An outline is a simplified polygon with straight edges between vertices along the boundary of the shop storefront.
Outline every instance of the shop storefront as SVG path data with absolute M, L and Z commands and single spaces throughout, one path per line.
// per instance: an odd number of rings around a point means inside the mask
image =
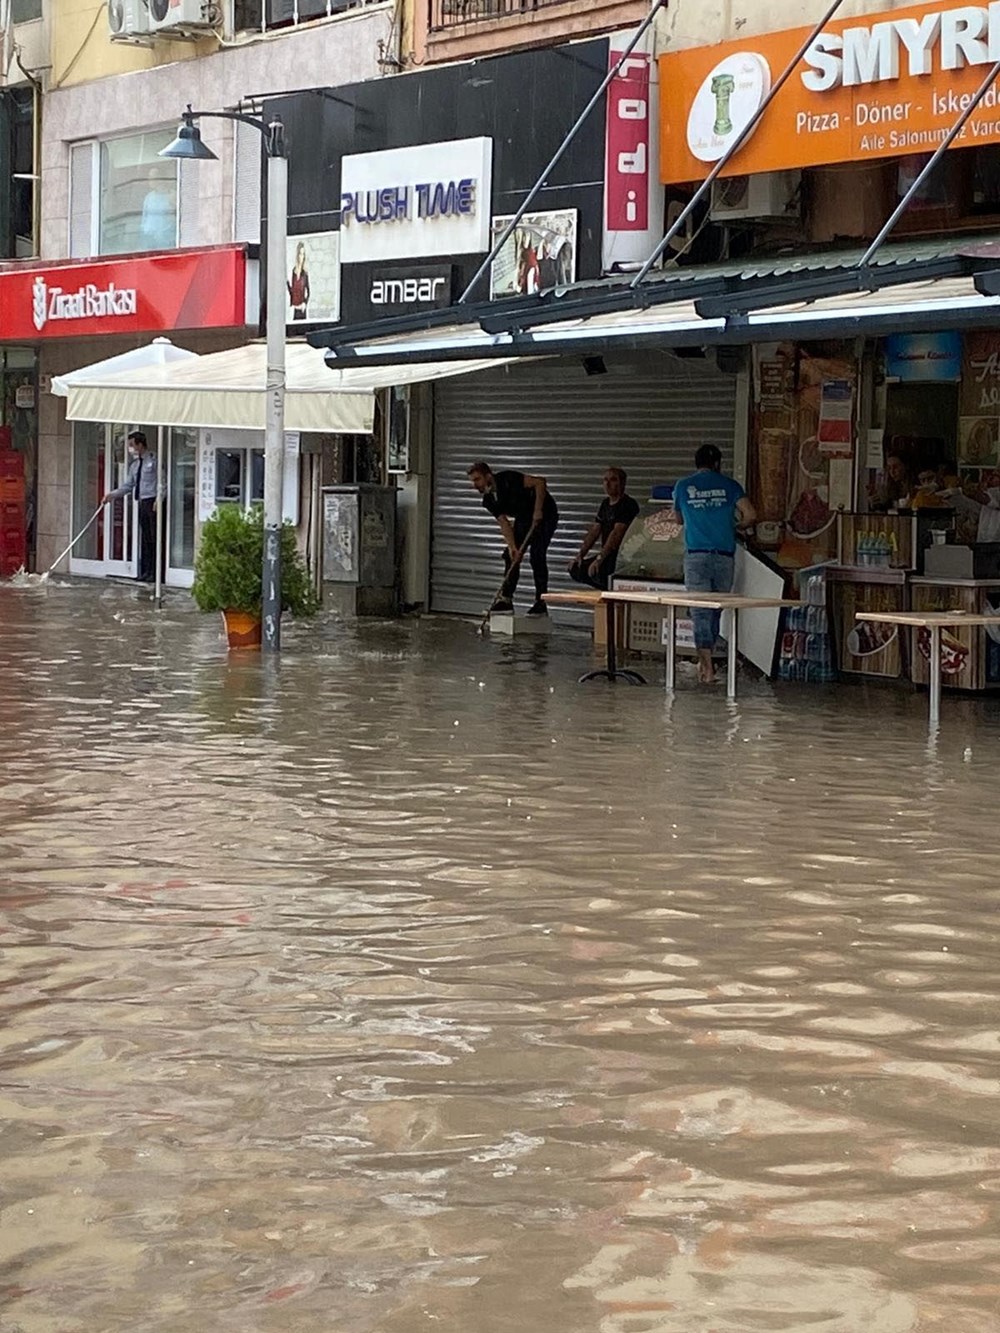
M 447 308 L 472 285 L 471 297 L 495 302 L 585 280 L 641 260 L 661 232 L 663 198 L 656 184 L 657 69 L 649 51 L 640 48 L 580 133 L 487 272 L 474 282 L 482 261 L 558 145 L 561 129 L 578 119 L 628 38 L 620 34 L 552 49 L 524 52 L 338 90 L 336 98 L 283 98 L 278 108 L 298 149 L 290 168 L 290 263 L 302 251 L 312 296 L 311 255 L 337 248 L 341 277 L 337 310 L 345 324 L 384 322 Z M 551 562 L 563 568 L 601 498 L 601 476 L 609 463 L 626 467 L 640 491 L 690 460 L 696 442 L 717 441 L 731 460 L 737 438 L 737 377 L 699 352 L 687 361 L 670 356 L 618 357 L 605 363 L 559 362 L 458 377 L 412 393 L 404 420 L 427 423 L 427 447 L 407 449 L 408 462 L 381 454 L 382 477 L 398 482 L 409 566 L 420 566 L 403 598 L 436 610 L 474 612 L 496 592 L 497 536 L 467 480 L 468 464 L 484 454 L 497 468 L 513 466 L 547 476 L 563 515 Z M 339 216 L 330 209 L 328 234 L 315 232 L 322 216 L 313 172 L 297 173 L 296 160 L 331 162 L 329 189 L 339 191 Z M 559 109 L 544 133 L 523 107 L 543 104 Z M 298 325 L 323 322 L 315 300 L 299 309 Z M 393 453 L 393 430 L 375 435 Z M 346 104 L 356 108 L 348 123 L 338 108 Z
M 489 602 L 496 590 L 498 541 L 495 523 L 483 510 L 466 476 L 468 466 L 483 455 L 495 470 L 514 468 L 545 476 L 560 509 L 561 523 L 549 554 L 554 586 L 569 585 L 565 571 L 602 499 L 601 479 L 608 465 L 626 469 L 630 494 L 644 500 L 655 486 L 689 473 L 697 447 L 711 442 L 721 449 L 729 469 L 745 448 L 746 406 L 737 362 L 730 371 L 720 369 L 714 354 L 679 358 L 669 353 L 652 352 L 634 355 L 606 355 L 589 375 L 582 360 L 559 358 L 487 372 L 437 385 L 434 404 L 435 454 L 431 608 L 438 611 L 473 613 Z
M 6 265 L 0 268 L 0 312 L 4 341 L 2 352 L 13 417 L 12 443 L 24 456 L 25 490 L 24 522 L 26 562 L 42 570 L 90 519 L 106 493 L 122 483 L 127 472 L 126 434 L 144 428 L 153 447 L 162 447 L 165 479 L 164 554 L 167 581 L 179 585 L 190 584 L 196 535 L 198 432 L 134 419 L 68 423 L 63 400 L 50 392 L 54 378 L 148 343 L 154 336 L 166 334 L 192 352 L 203 353 L 244 342 L 248 334 L 247 259 L 245 246 L 227 246 L 75 263 Z M 107 506 L 73 549 L 70 572 L 99 577 L 136 573 L 137 535 L 132 501 L 127 498 Z
M 843 298 L 841 324 L 829 319 L 830 338 L 754 342 L 748 479 L 760 511 L 759 541 L 789 571 L 825 562 L 830 622 L 839 669 L 852 674 L 926 679 L 926 642 L 856 621 L 857 613 L 960 605 L 981 610 L 996 597 L 997 568 L 976 518 L 996 481 L 999 404 L 990 384 L 997 345 L 984 301 L 976 312 L 973 283 L 925 283 L 913 295 L 938 309 L 938 322 L 907 325 L 912 309 L 898 305 L 898 333 L 892 327 L 892 308 L 870 297 Z M 942 1 L 832 22 L 807 50 L 801 65 L 773 98 L 757 130 L 726 164 L 710 202 L 709 220 L 753 239 L 758 252 L 786 238 L 788 255 L 817 241 L 873 237 L 967 106 L 1000 53 L 988 8 Z M 682 193 L 725 156 L 809 34 L 801 29 L 661 56 L 661 161 L 663 182 Z M 980 102 L 941 164 L 913 196 L 878 264 L 981 255 L 984 269 L 994 264 L 1000 227 L 1000 121 L 995 87 Z M 994 646 L 981 630 L 946 648 L 945 679 L 969 688 L 995 683 Z M 822 294 L 821 270 L 846 293 L 860 252 L 787 259 L 788 271 L 800 266 L 805 303 Z M 959 499 L 939 495 L 945 484 Z M 907 235 L 931 238 L 899 244 Z

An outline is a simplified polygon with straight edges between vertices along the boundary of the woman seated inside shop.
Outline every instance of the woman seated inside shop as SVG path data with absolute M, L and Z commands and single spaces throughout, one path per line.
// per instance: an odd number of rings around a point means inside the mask
M 886 457 L 884 470 L 871 495 L 870 508 L 872 512 L 886 512 L 892 508 L 900 507 L 912 491 L 912 479 L 906 463 L 901 454 L 890 452 Z

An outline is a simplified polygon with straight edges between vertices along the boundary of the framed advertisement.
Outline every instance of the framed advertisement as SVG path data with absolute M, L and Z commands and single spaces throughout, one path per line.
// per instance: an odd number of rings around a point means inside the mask
M 491 266 L 491 298 L 531 294 L 554 287 L 566 286 L 576 281 L 578 212 L 575 208 L 543 213 L 528 213 L 523 216 Z M 492 240 L 494 245 L 512 219 L 512 215 L 493 218 Z
M 390 475 L 404 475 L 410 473 L 410 386 L 392 387 L 387 391 L 385 416 L 386 452 L 386 472 Z
M 336 323 L 340 318 L 340 236 L 336 230 L 288 236 L 286 243 L 286 324 L 305 323 Z

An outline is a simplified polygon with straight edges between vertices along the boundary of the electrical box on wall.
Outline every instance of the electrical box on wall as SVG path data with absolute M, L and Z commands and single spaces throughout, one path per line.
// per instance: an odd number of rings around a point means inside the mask
M 219 6 L 210 0 L 148 0 L 152 34 L 173 38 L 180 37 L 196 37 L 217 26 L 221 18 Z
M 721 178 L 713 184 L 710 214 L 713 221 L 721 222 L 760 219 L 775 219 L 798 216 L 801 175 L 800 171 L 782 171 Z
M 150 37 L 150 16 L 146 0 L 109 0 L 108 9 L 109 36 L 112 41 L 140 44 L 148 44 Z

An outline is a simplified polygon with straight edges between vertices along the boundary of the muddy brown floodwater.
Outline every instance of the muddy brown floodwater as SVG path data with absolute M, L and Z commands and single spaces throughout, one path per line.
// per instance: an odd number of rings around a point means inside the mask
M 751 684 L 737 705 L 685 683 L 671 706 L 660 689 L 576 685 L 585 645 L 570 634 L 522 647 L 479 641 L 467 621 L 289 627 L 279 670 L 225 656 L 216 624 L 176 596 L 159 616 L 119 587 L 0 588 L 0 1328 L 6 1333 L 424 1333 L 996 1333 L 1000 1328 L 1000 1021 L 998 966 L 1000 708 L 987 700 L 944 699 L 944 732 L 928 741 L 925 700 L 904 692 Z

